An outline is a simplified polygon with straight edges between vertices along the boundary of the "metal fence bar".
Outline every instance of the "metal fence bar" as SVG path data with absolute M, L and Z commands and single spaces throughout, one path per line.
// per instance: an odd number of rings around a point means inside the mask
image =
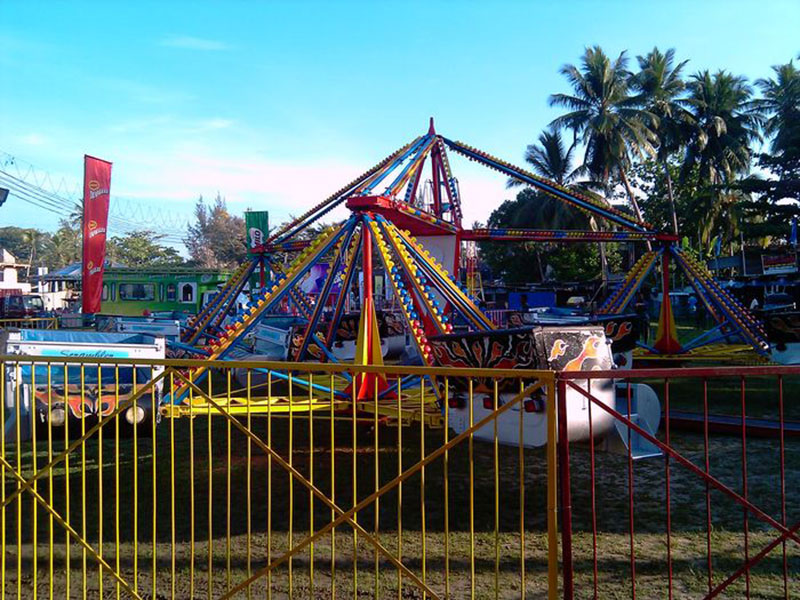
M 686 469 L 682 477 L 682 493 L 686 494 L 686 477 L 696 477 L 697 489 L 706 500 L 705 527 L 701 529 L 707 570 L 705 598 L 716 597 L 736 584 L 742 586 L 732 593 L 743 597 L 760 596 L 766 591 L 756 587 L 769 584 L 771 593 L 775 585 L 768 577 L 780 574 L 783 597 L 790 597 L 789 589 L 797 567 L 800 523 L 788 518 L 787 480 L 787 428 L 784 404 L 784 378 L 797 374 L 796 368 L 756 370 L 755 376 L 765 377 L 777 388 L 777 422 L 751 421 L 750 406 L 769 407 L 763 384 L 748 386 L 749 369 L 731 370 L 697 369 L 687 379 L 698 384 L 703 413 L 699 422 L 699 434 L 687 434 L 676 441 L 671 414 L 675 380 L 684 378 L 684 369 L 650 370 L 647 381 L 651 384 L 655 375 L 661 375 L 665 413 L 663 434 L 647 431 L 640 420 L 642 407 L 633 397 L 637 371 L 626 371 L 618 388 L 616 409 L 599 399 L 591 386 L 578 385 L 577 380 L 603 379 L 604 373 L 557 373 L 560 434 L 563 430 L 568 412 L 568 393 L 581 396 L 588 402 L 590 432 L 593 424 L 592 409 L 614 418 L 624 439 L 629 483 L 626 502 L 631 523 L 634 515 L 633 505 L 649 494 L 648 490 L 633 489 L 634 470 L 631 459 L 636 437 L 657 447 L 663 454 L 664 507 L 666 519 L 666 559 L 663 571 L 663 590 L 669 598 L 674 595 L 676 574 L 673 553 L 675 519 L 671 489 L 675 462 Z M 575 524 L 574 498 L 575 480 L 563 476 L 569 468 L 569 444 L 559 435 L 561 468 L 562 550 L 565 599 L 573 597 L 580 575 L 572 569 L 574 545 L 572 531 Z M 715 499 L 714 528 L 710 522 L 710 500 L 712 488 L 739 511 L 742 537 L 737 555 L 741 560 L 738 566 L 729 567 L 732 557 L 725 527 L 732 523 L 730 510 L 721 499 Z M 643 523 L 636 528 L 629 526 L 631 561 L 630 594 L 646 594 L 638 589 L 643 579 L 652 587 L 654 574 L 647 570 L 634 578 L 635 550 L 639 548 L 640 529 L 652 530 L 652 523 Z M 590 434 L 587 478 L 592 538 L 598 534 L 596 519 L 603 511 L 592 504 L 595 482 L 595 444 Z M 739 460 L 731 465 L 731 454 L 720 454 L 724 464 L 711 459 L 723 448 L 732 448 L 717 430 L 711 431 L 712 422 L 717 428 L 728 427 L 731 442 L 738 446 Z M 762 544 L 756 555 L 751 552 L 756 529 L 749 525 L 752 515 L 761 521 L 757 535 L 763 539 L 765 524 L 776 536 Z M 580 593 L 603 597 L 606 591 L 598 588 L 598 576 L 593 555 L 590 563 L 594 572 Z M 755 461 L 751 455 L 751 443 L 762 454 L 768 450 L 779 454 L 777 465 L 765 457 Z M 711 408 L 726 403 L 735 414 L 727 421 L 711 413 Z M 760 506 L 753 491 L 748 487 L 751 464 L 758 473 Z M 698 447 L 697 464 L 675 447 L 675 443 Z M 765 558 L 780 545 L 779 566 L 765 565 Z M 775 429 L 774 437 L 750 442 L 749 437 L 766 434 L 773 425 Z M 681 562 L 691 563 L 685 540 L 682 544 Z M 765 480 L 765 466 L 775 465 L 771 480 Z M 682 586 L 687 586 L 685 566 L 681 564 Z M 710 381 L 719 381 L 715 388 L 713 405 Z M 780 493 L 764 494 L 767 489 L 780 489 Z M 655 588 L 648 587 L 647 596 L 656 595 Z M 596 552 L 596 542 L 592 539 L 591 554 Z M 787 539 L 794 541 L 790 555 Z M 565 520 L 571 516 L 573 526 L 568 526 Z M 724 382 L 733 378 L 734 386 Z M 647 468 L 651 478 L 655 472 Z M 730 474 L 732 466 L 738 473 Z
M 781 524 L 785 527 L 787 524 L 786 499 L 785 446 L 785 425 L 784 402 L 784 380 L 782 376 L 778 376 L 778 403 L 780 435 L 780 448 L 779 452 L 780 460 L 780 478 L 781 500 Z M 789 579 L 788 574 L 788 564 L 785 539 L 781 540 L 782 552 L 783 590 L 785 599 L 789 597 L 788 583 Z
M 557 479 L 559 487 L 559 495 L 561 519 L 561 547 L 563 582 L 563 596 L 565 600 L 572 600 L 574 596 L 574 568 L 572 550 L 572 513 L 570 475 L 570 455 L 568 437 L 567 408 L 567 380 L 557 380 L 557 400 L 556 411 L 558 426 L 557 436 L 558 460 L 558 470 Z
M 671 537 L 672 531 L 672 508 L 670 478 L 670 458 L 669 454 L 665 454 L 664 458 L 665 478 L 666 528 L 666 542 L 668 585 L 668 599 L 672 600 L 673 596 L 673 573 L 672 550 L 672 541 Z M 665 438 L 665 443 L 669 446 L 671 442 L 670 439 L 670 378 L 664 378 L 664 390 Z
M 706 532 L 706 551 L 707 579 L 708 591 L 711 592 L 713 585 L 712 544 L 711 538 L 712 522 L 712 513 L 709 481 L 706 478 L 705 485 Z M 709 413 L 708 390 L 708 381 L 705 377 L 703 380 L 703 440 L 704 466 L 706 475 L 710 475 L 709 440 Z
M 741 426 L 741 450 L 742 484 L 742 496 L 748 501 L 747 460 L 746 421 L 746 386 L 744 377 L 740 377 Z M 748 565 L 750 561 L 749 552 L 749 515 L 747 509 L 743 509 L 744 552 L 745 565 Z M 745 597 L 750 599 L 750 571 L 748 566 L 745 570 Z
M 800 376 L 798 368 L 646 370 L 651 386 L 657 378 L 666 411 L 660 431 L 648 431 L 638 419 L 637 371 L 616 371 L 619 406 L 600 402 L 606 372 L 464 371 L 443 369 L 236 362 L 211 362 L 204 382 L 193 382 L 193 361 L 136 361 L 0 357 L 0 573 L 3 577 L 2 596 L 91 597 L 98 595 L 225 598 L 317 595 L 336 596 L 505 597 L 606 597 L 609 585 L 607 524 L 601 474 L 616 464 L 620 489 L 619 502 L 622 579 L 614 585 L 642 598 L 655 594 L 652 581 L 661 576 L 660 596 L 685 588 L 684 530 L 674 486 L 694 477 L 694 491 L 708 506 L 697 513 L 697 562 L 707 598 L 726 592 L 759 597 L 766 572 L 774 579 L 772 590 L 788 598 L 798 567 L 800 536 L 789 461 L 794 460 L 792 408 L 785 403 L 785 378 Z M 703 410 L 692 456 L 687 455 L 670 416 L 679 379 L 689 381 Z M 376 381 L 367 401 L 343 401 L 344 374 L 384 376 L 396 393 L 383 398 Z M 601 457 L 596 418 L 615 420 L 625 446 L 623 459 Z M 750 413 L 766 401 L 777 415 L 774 443 L 754 439 Z M 723 447 L 710 427 L 719 402 L 733 406 L 735 437 Z M 741 561 L 731 564 L 731 551 L 721 546 L 717 524 L 729 523 L 733 505 Z M 664 453 L 656 471 L 633 460 L 636 440 L 647 441 Z M 187 404 L 154 410 L 160 387 L 187 389 Z M 589 416 L 586 445 L 570 445 L 576 401 Z M 664 499 L 660 518 L 648 521 L 639 511 L 639 503 L 657 490 Z M 527 445 L 531 418 L 542 418 L 547 444 L 538 450 Z M 754 453 L 767 446 L 779 460 L 770 473 Z M 660 539 L 662 567 L 642 541 L 654 532 Z M 732 449 L 735 464 L 719 468 L 720 447 Z M 765 482 L 774 483 L 772 499 L 760 506 Z M 341 528 L 352 528 L 352 544 L 341 544 Z M 280 366 L 281 380 L 273 386 L 271 366 Z M 129 422 L 141 412 L 147 416 L 140 426 Z M 546 529 L 547 545 L 532 540 Z M 764 378 L 766 385 L 749 382 L 750 375 Z M 66 414 L 63 425 L 54 424 L 61 409 Z M 726 389 L 711 383 L 730 380 Z
M 59 329 L 59 317 L 29 317 L 27 318 L 8 318 L 0 319 L 0 329 L 7 329 L 11 328 L 22 329 L 45 329 L 50 330 Z

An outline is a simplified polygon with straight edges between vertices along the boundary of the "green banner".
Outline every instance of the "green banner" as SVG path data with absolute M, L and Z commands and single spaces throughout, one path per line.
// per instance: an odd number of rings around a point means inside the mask
M 255 248 L 259 247 L 265 242 L 269 235 L 268 215 L 268 211 L 245 211 L 245 221 L 247 233 L 247 243 L 249 252 L 253 252 Z

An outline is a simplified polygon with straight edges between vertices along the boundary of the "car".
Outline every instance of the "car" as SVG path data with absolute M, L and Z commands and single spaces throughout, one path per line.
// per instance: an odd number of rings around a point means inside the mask
M 34 294 L 13 294 L 0 297 L 0 319 L 21 319 L 42 316 L 44 313 L 44 303 L 40 295 Z

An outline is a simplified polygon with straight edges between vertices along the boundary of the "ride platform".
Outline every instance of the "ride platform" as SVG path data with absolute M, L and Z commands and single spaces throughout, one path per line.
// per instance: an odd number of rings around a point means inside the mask
M 660 354 L 652 353 L 642 348 L 637 348 L 633 354 L 634 364 L 638 362 L 657 363 L 679 363 L 710 362 L 734 365 L 763 365 L 772 363 L 768 357 L 758 353 L 751 345 L 741 344 L 724 344 L 720 343 L 701 346 L 678 354 Z

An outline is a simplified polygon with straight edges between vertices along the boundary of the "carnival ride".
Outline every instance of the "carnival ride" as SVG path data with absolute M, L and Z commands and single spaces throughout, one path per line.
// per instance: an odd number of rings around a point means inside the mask
M 290 360 L 336 361 L 332 348 L 348 295 L 360 271 L 362 289 L 356 363 L 366 365 L 382 364 L 376 320 L 374 274 L 384 272 L 420 363 L 430 366 L 458 363 L 440 350 L 448 338 L 457 346 L 463 334 L 497 338 L 496 327 L 457 277 L 462 242 L 646 243 L 648 248 L 617 288 L 611 292 L 597 311 L 599 318 L 625 314 L 647 277 L 661 264 L 662 299 L 658 333 L 649 353 L 673 356 L 719 340 L 741 340 L 762 355 L 770 349 L 761 323 L 716 281 L 708 270 L 678 244 L 677 236 L 664 233 L 598 198 L 587 196 L 521 169 L 475 148 L 436 133 L 431 118 L 430 129 L 296 219 L 275 231 L 232 276 L 213 301 L 189 322 L 176 346 L 193 355 L 219 361 L 236 357 L 235 349 L 263 319 L 287 302 L 307 323 L 293 345 Z M 603 224 L 599 230 L 466 229 L 462 226 L 461 191 L 450 166 L 449 151 L 524 183 L 590 215 Z M 681 270 L 716 323 L 713 329 L 683 345 L 678 341 L 669 298 L 671 264 Z M 397 387 L 378 374 L 362 374 L 335 387 L 294 378 L 293 383 L 343 401 L 393 397 Z M 297 285 L 315 265 L 328 264 L 320 293 L 312 300 Z M 310 227 L 341 205 L 350 210 L 350 217 L 314 236 L 307 236 Z M 234 302 L 257 272 L 263 286 L 241 314 L 232 317 Z M 185 384 L 173 390 L 168 401 L 175 407 L 185 406 L 191 385 Z M 207 374 L 206 366 L 192 369 L 191 380 L 198 384 Z M 520 349 L 511 346 L 503 358 L 522 365 L 526 361 L 512 354 Z M 403 381 L 403 389 L 421 382 L 418 376 Z M 278 255 L 297 254 L 286 267 Z M 436 396 L 442 387 L 428 380 Z M 425 180 L 426 163 L 430 165 L 430 180 Z M 270 371 L 277 380 L 283 376 L 277 371 Z

